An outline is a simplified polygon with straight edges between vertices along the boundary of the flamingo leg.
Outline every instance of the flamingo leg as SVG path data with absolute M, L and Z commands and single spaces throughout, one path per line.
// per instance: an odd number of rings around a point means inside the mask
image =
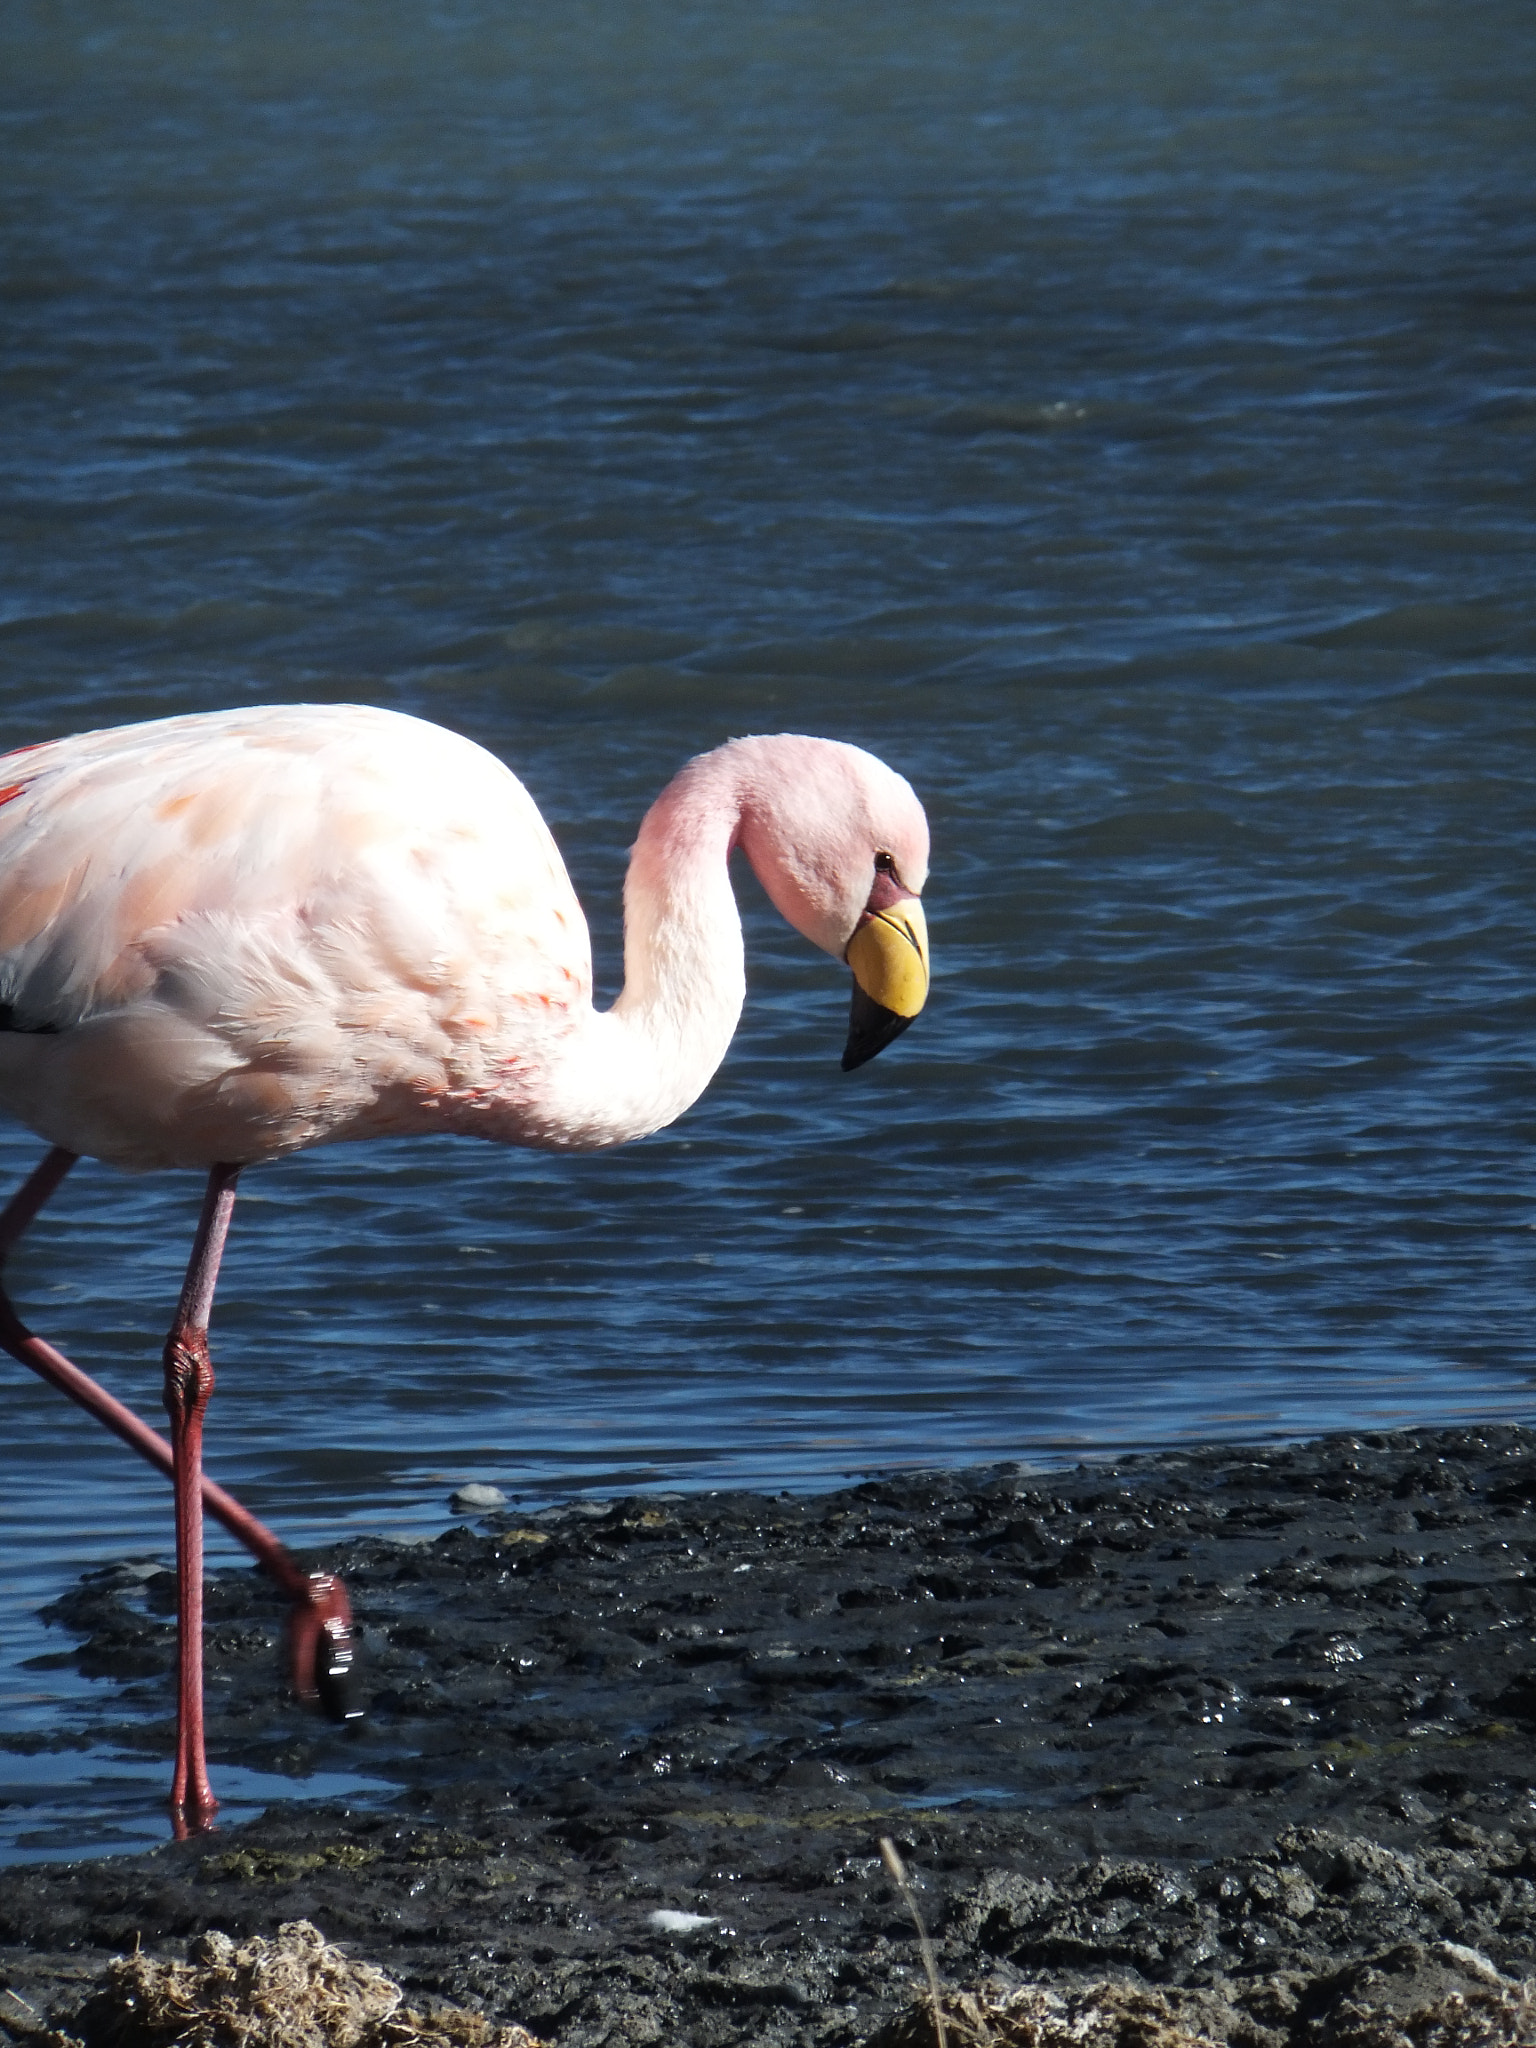
M 321 1704 L 333 1720 L 352 1719 L 362 1711 L 354 1702 L 354 1658 L 349 1605 L 342 1581 L 329 1573 L 305 1574 L 272 1532 L 223 1489 L 203 1475 L 200 1489 L 203 1506 L 255 1556 L 290 1601 L 290 1649 L 294 1686 L 301 1700 Z M 175 1480 L 174 1445 L 84 1373 L 54 1347 L 29 1331 L 19 1318 L 3 1287 L 3 1264 L 9 1252 L 75 1164 L 78 1155 L 55 1146 L 0 1213 L 0 1346 L 98 1419 L 162 1473 Z
M 204 1741 L 203 1678 L 203 1517 L 201 1454 L 204 1416 L 215 1382 L 206 1338 L 217 1278 L 235 1200 L 238 1166 L 214 1165 L 211 1172 L 178 1309 L 164 1348 L 165 1404 L 171 1421 L 178 1585 L 178 1733 L 171 1807 L 194 1827 L 206 1824 L 218 1806 L 207 1775 Z

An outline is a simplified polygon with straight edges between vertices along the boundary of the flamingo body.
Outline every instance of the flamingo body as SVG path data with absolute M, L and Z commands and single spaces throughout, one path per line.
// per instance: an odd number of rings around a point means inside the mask
M 852 967 L 856 990 L 845 1066 L 862 1064 L 911 1021 L 926 997 L 929 963 L 918 895 L 927 874 L 927 822 L 908 784 L 873 756 L 841 743 L 790 735 L 735 740 L 687 763 L 645 815 L 625 879 L 625 988 L 608 1012 L 593 1009 L 589 932 L 555 844 L 525 789 L 494 756 L 439 727 L 379 708 L 295 706 L 181 717 L 49 743 L 0 758 L 0 1104 L 54 1148 L 0 1216 L 0 1259 L 82 1153 L 129 1168 L 200 1167 L 210 1178 L 186 1283 L 164 1352 L 169 1444 L 23 1325 L 0 1289 L 0 1342 L 173 1476 L 176 1498 L 180 1667 L 174 1811 L 199 1826 L 214 1810 L 201 1737 L 202 1502 L 253 1548 L 294 1601 L 295 1684 L 311 1696 L 350 1669 L 349 1615 L 338 1581 L 304 1576 L 271 1534 L 201 1475 L 202 1420 L 213 1383 L 206 1330 L 240 1168 L 318 1143 L 449 1131 L 519 1145 L 580 1149 L 616 1144 L 663 1127 L 696 1100 L 723 1058 L 745 999 L 744 948 L 727 862 L 740 845 L 780 912 L 815 945 Z
M 63 740 L 0 759 L 0 1019 L 0 1105 L 55 1144 L 132 1168 L 248 1163 L 327 1141 L 448 1130 L 524 1145 L 584 1148 L 623 1142 L 663 1126 L 691 1104 L 723 1059 L 745 995 L 741 934 L 725 861 L 741 842 L 777 904 L 818 945 L 840 955 L 865 909 L 875 850 L 894 841 L 915 894 L 927 874 L 926 824 L 906 782 L 859 749 L 793 736 L 734 742 L 687 765 L 645 819 L 626 890 L 626 989 L 611 1013 L 594 1012 L 588 928 L 553 839 L 521 782 L 494 756 L 434 724 L 375 708 L 321 705 L 202 714 Z
M 13 793 L 0 808 L 0 995 L 14 1026 L 0 1035 L 0 1104 L 54 1143 L 135 1168 L 257 1161 L 327 1140 L 453 1128 L 493 1079 L 503 1093 L 501 1136 L 539 1142 L 532 1089 L 518 1078 L 541 1068 L 592 990 L 588 931 L 556 846 L 521 782 L 485 750 L 426 722 L 363 707 L 307 707 L 180 718 L 53 743 L 0 762 Z

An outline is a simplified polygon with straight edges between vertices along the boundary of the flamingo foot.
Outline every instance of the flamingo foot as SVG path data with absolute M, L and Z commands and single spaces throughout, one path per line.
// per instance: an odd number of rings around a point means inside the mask
M 217 1831 L 215 1816 L 219 1803 L 209 1790 L 207 1805 L 197 1805 L 190 1801 L 177 1802 L 173 1799 L 170 1803 L 170 1812 L 173 1840 L 186 1841 L 200 1835 Z
M 342 1581 L 333 1574 L 315 1572 L 295 1595 L 289 1623 L 290 1662 L 294 1687 L 301 1702 L 319 1707 L 331 1721 L 339 1724 L 362 1718 L 365 1711 L 360 1692 L 357 1651 L 348 1598 Z

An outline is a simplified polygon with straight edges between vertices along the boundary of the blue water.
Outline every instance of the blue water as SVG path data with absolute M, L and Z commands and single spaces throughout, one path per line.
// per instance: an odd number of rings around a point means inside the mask
M 566 849 L 612 995 L 624 853 L 643 808 L 683 757 L 736 731 L 817 730 L 870 745 L 912 777 L 934 821 L 934 998 L 920 1025 L 864 1072 L 837 1071 L 847 986 L 742 885 L 750 948 L 749 1010 L 725 1071 L 683 1124 L 628 1153 L 573 1162 L 432 1143 L 322 1153 L 247 1175 L 218 1309 L 209 1466 L 299 1544 L 355 1528 L 432 1532 L 464 1478 L 534 1499 L 647 1485 L 812 1485 L 895 1461 L 951 1462 L 1535 1413 L 1532 1025 L 1536 1018 L 1536 215 L 1536 18 L 1524 4 L 1252 4 L 686 4 L 201 6 L 81 3 L 0 15 L 0 742 L 239 701 L 366 698 L 454 724 L 517 766 Z M 88 1732 L 93 1688 L 28 1660 L 61 1646 L 35 1614 L 93 1561 L 167 1551 L 161 1483 L 26 1374 L 0 1360 L 0 1739 Z M 199 1189 L 83 1167 L 22 1250 L 16 1291 L 32 1321 L 149 1414 Z M 106 1849 L 161 1827 L 157 1788 L 89 1748 L 1 1767 L 0 1855 Z M 20 1178 L 37 1145 L 6 1130 L 0 1176 Z

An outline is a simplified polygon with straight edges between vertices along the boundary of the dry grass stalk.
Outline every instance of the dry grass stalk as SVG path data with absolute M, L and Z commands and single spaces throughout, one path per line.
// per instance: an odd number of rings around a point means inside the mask
M 888 1837 L 880 1837 L 878 1845 L 884 1866 L 907 1906 L 917 1929 L 922 1959 L 929 1987 L 933 2028 L 938 2048 L 948 2048 L 942 1993 L 931 1941 L 894 1841 Z
M 543 2048 L 523 2027 L 498 2025 L 473 2012 L 448 2006 L 426 2013 L 405 2004 L 402 1988 L 378 1968 L 348 1959 L 306 1921 L 283 1924 L 271 1942 L 255 1937 L 241 1944 L 213 1931 L 195 1943 L 189 1963 L 160 1962 L 141 1953 L 117 1958 L 76 2019 L 77 2034 L 48 2035 L 45 2048 L 226 2048 Z

